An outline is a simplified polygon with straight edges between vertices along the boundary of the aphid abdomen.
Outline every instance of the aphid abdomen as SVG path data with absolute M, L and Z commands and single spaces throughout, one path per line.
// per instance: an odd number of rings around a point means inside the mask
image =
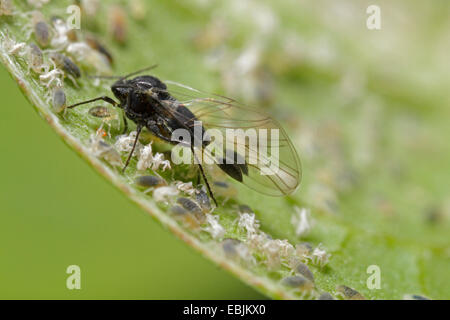
M 205 147 L 211 142 L 203 139 L 206 131 L 201 122 L 197 123 L 198 119 L 196 117 L 189 109 L 182 105 L 178 105 L 176 109 L 175 115 L 169 120 L 168 125 L 170 128 L 177 129 L 185 129 L 189 131 L 191 139 L 191 144 L 195 147 L 201 146 Z
M 248 166 L 244 158 L 234 151 L 233 158 L 231 158 L 226 154 L 229 152 L 225 151 L 226 158 L 222 159 L 218 165 L 220 169 L 221 169 L 231 177 L 239 182 L 243 182 L 243 176 L 248 174 Z
M 66 96 L 64 92 L 61 88 L 58 88 L 53 91 L 52 99 L 53 105 L 53 110 L 58 113 L 59 113 L 65 109 L 66 105 Z

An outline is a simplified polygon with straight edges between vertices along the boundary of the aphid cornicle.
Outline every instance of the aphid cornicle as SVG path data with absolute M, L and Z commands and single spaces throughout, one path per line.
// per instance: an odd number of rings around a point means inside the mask
M 168 81 L 164 82 L 153 76 L 148 75 L 136 76 L 137 74 L 153 68 L 154 66 L 119 78 L 111 87 L 112 92 L 119 102 L 107 96 L 103 96 L 73 104 L 67 108 L 71 108 L 101 100 L 122 109 L 126 132 L 128 118 L 136 124 L 136 135 L 133 146 L 123 169 L 124 172 L 129 163 L 143 128 L 147 129 L 155 136 L 169 143 L 183 146 L 191 150 L 195 160 L 199 150 L 203 159 L 209 159 L 208 164 L 217 164 L 220 169 L 234 179 L 262 193 L 273 196 L 281 196 L 294 192 L 298 186 L 301 178 L 301 170 L 299 158 L 290 140 L 282 128 L 273 120 L 259 110 L 250 109 L 239 104 L 233 100 L 220 96 L 206 96 L 199 91 L 185 86 Z M 268 150 L 276 149 L 276 155 L 271 154 L 271 160 L 266 154 L 254 149 L 259 147 L 250 143 L 249 139 L 244 139 L 239 146 L 243 147 L 245 156 L 228 150 L 228 143 L 222 155 L 212 154 L 210 147 L 216 142 L 206 138 L 208 129 L 223 130 L 226 136 L 225 129 L 235 129 L 250 128 L 263 129 L 266 133 L 275 129 L 278 140 L 263 141 Z M 201 161 L 194 161 L 203 177 L 207 189 L 213 201 L 217 204 L 207 179 Z M 178 129 L 186 131 L 194 138 L 187 142 L 180 137 L 171 135 Z M 266 163 L 275 160 L 279 164 L 276 168 L 269 167 Z M 257 161 L 250 156 L 258 157 Z M 195 141 L 201 141 L 198 146 Z

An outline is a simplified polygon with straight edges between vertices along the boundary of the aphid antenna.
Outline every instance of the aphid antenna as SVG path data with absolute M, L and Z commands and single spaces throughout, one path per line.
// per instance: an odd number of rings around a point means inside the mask
M 111 76 L 95 75 L 88 75 L 87 78 L 94 79 L 119 79 L 123 77 L 120 76 Z
M 88 78 L 97 79 L 113 79 L 124 80 L 130 77 L 153 69 L 157 67 L 159 65 L 155 64 L 154 65 L 144 68 L 134 72 L 128 74 L 124 76 L 112 76 L 94 75 L 89 75 Z
M 159 66 L 157 65 L 159 64 L 155 64 L 150 66 L 139 70 L 128 74 L 122 77 L 121 80 L 124 80 L 132 76 L 148 71 L 153 69 Z

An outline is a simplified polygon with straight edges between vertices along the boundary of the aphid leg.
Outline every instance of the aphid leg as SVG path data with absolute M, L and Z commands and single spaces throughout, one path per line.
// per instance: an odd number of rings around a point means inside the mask
M 173 141 L 169 138 L 161 134 L 159 127 L 157 126 L 155 121 L 152 120 L 147 123 L 147 127 L 151 132 L 154 135 L 164 141 L 171 142 Z
M 218 206 L 218 204 L 213 194 L 208 181 L 205 174 L 202 166 L 198 160 L 198 159 L 194 151 L 194 149 L 192 145 L 191 146 L 191 150 L 193 155 L 196 159 L 198 163 L 199 168 L 204 180 L 210 196 L 213 200 L 216 206 L 217 208 Z
M 132 147 L 132 149 L 130 152 L 124 167 L 123 166 L 122 172 L 123 174 L 128 166 L 135 149 L 138 139 L 142 129 L 142 126 L 138 124 L 136 130 L 136 137 Z
M 71 79 L 71 81 L 74 86 L 74 87 L 78 89 L 79 87 L 75 79 L 72 75 L 68 74 L 66 74 L 66 76 L 70 81 Z
M 122 112 L 122 116 L 124 125 L 123 134 L 125 134 L 128 130 L 128 124 L 127 119 L 125 113 L 126 112 Z
M 104 96 L 96 98 L 89 100 L 88 100 L 78 103 L 72 105 L 67 107 L 69 109 L 73 108 L 77 106 L 93 102 L 97 101 L 102 100 L 113 105 L 113 106 L 117 106 L 117 102 L 114 101 L 114 100 L 107 96 Z
M 199 185 L 201 181 L 201 174 L 202 173 L 198 172 L 197 177 L 197 183 L 195 184 Z
M 216 206 L 217 208 L 218 206 L 218 204 L 214 196 L 208 181 L 204 172 L 203 168 L 201 164 L 198 164 L 199 167 L 204 180 L 208 190 L 209 195 L 210 195 L 214 202 Z

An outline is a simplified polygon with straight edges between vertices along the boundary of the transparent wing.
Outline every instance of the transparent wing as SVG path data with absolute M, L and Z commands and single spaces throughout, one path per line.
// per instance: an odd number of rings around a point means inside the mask
M 294 192 L 300 183 L 301 177 L 301 167 L 299 158 L 292 143 L 285 132 L 279 124 L 264 112 L 247 107 L 231 99 L 217 95 L 209 95 L 187 86 L 166 80 L 167 90 L 176 101 L 168 100 L 166 104 L 168 108 L 177 119 L 182 119 L 186 126 L 193 128 L 195 120 L 200 120 L 206 132 L 204 136 L 211 141 L 202 149 L 203 161 L 208 164 L 215 163 L 230 176 L 255 190 L 264 194 L 275 196 L 282 196 Z M 188 108 L 192 113 L 180 112 L 179 106 Z

